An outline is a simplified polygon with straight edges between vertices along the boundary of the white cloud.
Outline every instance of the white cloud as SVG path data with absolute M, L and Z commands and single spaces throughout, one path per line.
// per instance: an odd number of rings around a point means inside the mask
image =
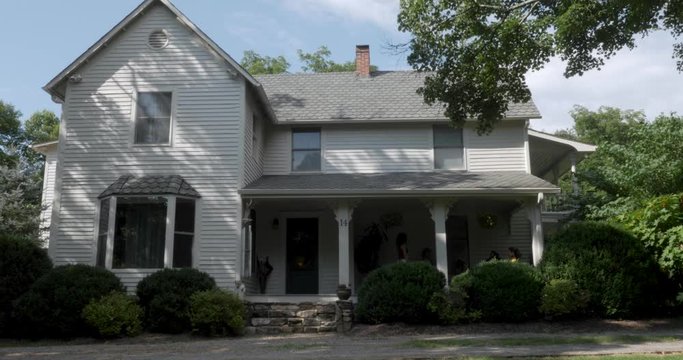
M 683 75 L 677 72 L 675 61 L 671 59 L 673 39 L 667 33 L 655 33 L 646 38 L 638 41 L 638 47 L 632 51 L 623 50 L 605 64 L 602 70 L 589 72 L 580 77 L 567 79 L 562 75 L 565 66 L 559 59 L 553 59 L 543 70 L 528 75 L 527 79 L 533 93 L 534 99 L 544 119 L 531 122 L 533 128 L 551 131 L 572 126 L 573 122 L 569 114 L 574 104 L 582 105 L 594 110 L 601 106 L 612 106 L 624 109 L 643 110 L 650 120 L 661 113 L 668 113 L 672 111 L 683 113 L 683 97 L 680 90 L 680 85 L 683 80 Z
M 397 32 L 397 17 L 399 10 L 399 0 L 284 0 L 284 4 L 291 9 L 312 18 L 319 17 L 348 20 L 372 24 L 388 31 Z

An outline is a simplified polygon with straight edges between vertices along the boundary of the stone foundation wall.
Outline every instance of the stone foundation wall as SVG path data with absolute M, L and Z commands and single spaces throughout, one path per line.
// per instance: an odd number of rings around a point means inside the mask
M 247 303 L 247 333 L 256 334 L 301 333 L 311 333 L 339 331 L 343 332 L 351 329 L 353 318 L 353 304 L 349 301 L 339 301 L 335 303 L 302 303 L 298 304 L 282 303 Z

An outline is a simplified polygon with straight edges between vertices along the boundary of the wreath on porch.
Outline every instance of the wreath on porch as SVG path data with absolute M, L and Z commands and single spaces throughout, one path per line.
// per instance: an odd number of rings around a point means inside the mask
M 495 214 L 489 213 L 484 213 L 479 215 L 478 220 L 480 227 L 486 229 L 492 229 L 496 226 L 497 222 L 497 217 Z

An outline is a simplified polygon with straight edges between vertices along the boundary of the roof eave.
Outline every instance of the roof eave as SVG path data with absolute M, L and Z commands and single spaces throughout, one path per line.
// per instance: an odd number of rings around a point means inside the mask
M 569 146 L 573 148 L 576 152 L 587 154 L 595 152 L 597 150 L 597 146 L 563 138 L 543 132 L 531 129 L 528 129 L 528 134 L 537 138 L 561 144 Z
M 399 190 L 395 190 L 357 189 L 353 190 L 345 189 L 308 189 L 304 190 L 294 189 L 242 189 L 237 191 L 243 196 L 250 198 L 309 198 L 313 197 L 320 198 L 355 197 L 360 197 L 364 198 L 373 197 L 416 197 L 435 196 L 456 195 L 465 196 L 469 195 L 486 196 L 504 196 L 535 195 L 539 193 L 544 193 L 553 194 L 560 193 L 560 187 L 549 187 L 547 188 L 473 188 L 451 189 Z

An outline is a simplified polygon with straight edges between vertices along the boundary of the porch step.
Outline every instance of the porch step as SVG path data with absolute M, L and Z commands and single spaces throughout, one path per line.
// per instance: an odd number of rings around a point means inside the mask
M 247 303 L 247 313 L 248 324 L 246 331 L 250 334 L 306 333 L 312 333 L 342 331 L 350 329 L 353 316 L 352 312 L 353 306 L 350 301 L 338 301 L 334 303 L 302 303 L 298 304 L 280 303 Z

